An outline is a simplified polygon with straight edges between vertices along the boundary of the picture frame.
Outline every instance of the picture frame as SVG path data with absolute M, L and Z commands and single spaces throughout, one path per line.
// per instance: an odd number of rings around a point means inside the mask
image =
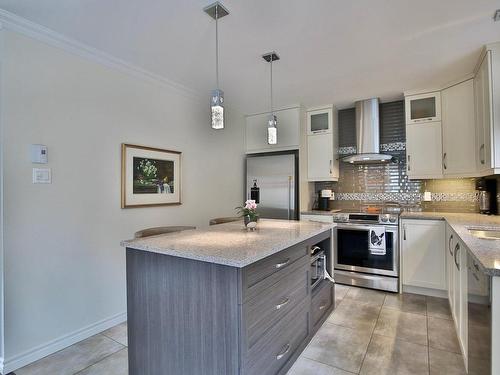
M 124 143 L 121 144 L 121 208 L 129 208 L 174 205 L 181 205 L 181 152 L 170 150 Z

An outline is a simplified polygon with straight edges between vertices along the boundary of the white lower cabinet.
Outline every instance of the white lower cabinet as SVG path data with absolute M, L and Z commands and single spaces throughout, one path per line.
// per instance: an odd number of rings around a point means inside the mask
M 448 286 L 448 296 L 451 310 L 459 342 L 464 358 L 465 363 L 467 363 L 468 345 L 468 280 L 467 257 L 467 250 L 464 244 L 453 231 L 448 224 L 446 229 L 447 235 L 446 247 L 447 269 L 448 272 L 447 277 L 449 281 Z
M 468 343 L 468 289 L 470 283 L 468 269 L 468 251 L 464 244 L 450 226 L 443 221 L 433 220 L 426 220 L 405 219 L 401 220 L 402 228 L 402 274 L 403 286 L 427 288 L 439 291 L 447 291 L 451 311 L 464 360 L 467 367 Z M 474 287 L 480 292 L 485 288 L 484 282 L 479 279 Z M 484 289 L 480 295 L 487 294 Z
M 441 290 L 446 290 L 447 286 L 446 276 L 445 255 L 443 251 L 443 246 L 445 242 L 445 221 L 404 219 L 402 222 L 403 229 L 402 248 L 402 281 L 404 286 L 420 287 Z

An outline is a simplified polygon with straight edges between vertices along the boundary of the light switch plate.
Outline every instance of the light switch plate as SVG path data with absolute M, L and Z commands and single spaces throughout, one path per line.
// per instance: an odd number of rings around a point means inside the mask
M 49 168 L 33 168 L 33 184 L 50 184 L 51 182 L 51 169 Z

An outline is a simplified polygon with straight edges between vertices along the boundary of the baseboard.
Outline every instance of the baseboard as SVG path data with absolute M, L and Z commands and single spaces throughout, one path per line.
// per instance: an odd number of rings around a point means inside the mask
M 76 343 L 101 332 L 125 321 L 127 318 L 126 312 L 124 312 L 102 320 L 75 331 L 71 333 L 60 337 L 10 358 L 5 359 L 2 363 L 3 366 L 0 369 L 0 374 L 6 374 L 36 361 Z
M 428 288 L 403 285 L 403 292 L 417 294 L 435 297 L 444 298 L 448 299 L 448 292 L 445 290 L 434 289 Z

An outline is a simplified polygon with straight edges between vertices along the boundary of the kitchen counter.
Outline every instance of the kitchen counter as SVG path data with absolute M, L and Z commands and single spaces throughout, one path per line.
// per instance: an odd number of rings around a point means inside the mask
M 258 221 L 257 231 L 247 231 L 243 226 L 243 221 L 217 225 L 204 229 L 189 230 L 181 232 L 138 239 L 122 241 L 121 246 L 150 252 L 241 268 L 274 254 L 332 228 L 333 224 L 299 221 L 293 221 L 262 219 Z
M 327 211 L 321 210 L 315 210 L 305 211 L 301 211 L 300 215 L 315 215 L 330 216 L 341 211 L 340 209 L 334 209 L 330 210 L 325 210 Z
M 500 240 L 481 239 L 473 236 L 469 233 L 468 229 L 500 229 L 500 216 L 492 216 L 470 213 L 456 213 L 434 212 L 403 212 L 400 217 L 404 219 L 441 220 L 445 220 L 458 235 L 465 244 L 472 256 L 477 260 L 484 270 L 485 273 L 491 276 L 500 276 Z

